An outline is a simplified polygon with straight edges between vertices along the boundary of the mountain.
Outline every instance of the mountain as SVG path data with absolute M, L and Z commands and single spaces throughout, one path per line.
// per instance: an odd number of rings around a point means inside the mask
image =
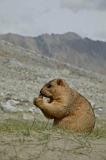
M 53 58 L 61 62 L 73 65 L 77 67 L 83 68 L 89 70 L 97 72 L 104 74 L 106 74 L 106 42 L 100 41 L 95 41 L 88 38 L 83 38 L 75 33 L 71 32 L 67 32 L 69 33 L 61 34 L 45 34 L 35 37 L 27 37 L 9 33 L 9 34 L 0 35 L 0 40 L 4 40 L 14 44 L 14 45 L 23 47 L 23 48 L 34 51 L 37 51 L 38 53 L 48 57 Z

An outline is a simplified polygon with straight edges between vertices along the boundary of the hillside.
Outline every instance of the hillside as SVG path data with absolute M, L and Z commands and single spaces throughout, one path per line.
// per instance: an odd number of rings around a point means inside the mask
M 26 37 L 14 34 L 10 34 L 0 35 L 0 39 L 3 40 L 10 42 L 16 45 L 16 46 L 20 46 L 26 49 L 34 51 L 37 51 L 39 54 L 44 55 L 48 57 L 53 58 L 60 61 L 61 62 L 70 64 L 80 68 L 82 68 L 93 71 L 101 73 L 106 74 L 106 42 L 100 41 L 95 41 L 88 38 L 83 38 L 78 35 L 77 34 L 72 32 L 67 32 L 69 33 L 61 34 L 54 34 L 48 35 L 50 34 L 44 34 L 37 37 Z
M 28 101 L 30 104 L 31 102 L 30 106 L 32 106 L 32 99 L 35 95 L 37 95 L 39 91 L 39 87 L 40 87 L 46 82 L 49 80 L 56 78 L 61 77 L 66 80 L 69 84 L 78 90 L 90 100 L 94 103 L 98 103 L 95 105 L 98 107 L 104 107 L 105 101 L 105 90 L 106 76 L 101 75 L 81 69 L 72 67 L 71 65 L 67 65 L 53 59 L 42 56 L 39 52 L 29 51 L 20 47 L 4 41 L 0 41 L 0 90 L 1 96 L 5 97 L 9 95 L 11 95 L 16 99 L 20 99 L 20 100 L 24 99 L 24 101 Z M 96 93 L 99 96 L 95 96 Z
M 5 41 L 1 39 L 0 44 L 0 160 L 36 160 L 45 160 L 43 159 L 55 160 L 59 159 L 64 160 L 70 160 L 70 156 L 74 160 L 95 160 L 105 160 L 106 154 L 106 89 L 106 76 L 74 67 L 65 64 L 50 58 L 43 56 L 40 52 L 36 51 L 30 51 L 21 47 Z M 94 109 L 95 114 L 96 118 L 96 123 L 94 131 L 91 135 L 82 135 L 70 133 L 65 130 L 61 130 L 58 128 L 52 128 L 52 121 L 45 118 L 38 108 L 33 105 L 33 98 L 38 96 L 41 88 L 45 83 L 54 78 L 62 78 L 66 80 L 71 87 L 75 89 L 87 98 L 91 103 Z

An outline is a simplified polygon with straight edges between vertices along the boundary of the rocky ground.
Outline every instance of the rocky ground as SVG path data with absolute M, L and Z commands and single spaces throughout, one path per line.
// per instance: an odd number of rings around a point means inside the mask
M 85 160 L 93 159 L 100 160 L 106 160 L 106 76 L 76 68 L 65 64 L 61 64 L 57 61 L 53 60 L 40 56 L 38 52 L 29 51 L 19 47 L 13 45 L 4 41 L 0 41 L 0 160 L 38 160 L 36 159 L 42 160 L 46 159 L 53 160 L 61 159 L 62 160 L 78 159 Z M 90 136 L 74 135 L 69 133 L 62 130 L 56 129 L 52 129 L 52 122 L 45 119 L 41 112 L 37 109 L 32 104 L 34 96 L 38 95 L 40 89 L 44 83 L 55 78 L 62 78 L 66 80 L 70 85 L 72 87 L 76 89 L 90 101 L 94 109 L 96 117 L 96 124 L 94 132 Z

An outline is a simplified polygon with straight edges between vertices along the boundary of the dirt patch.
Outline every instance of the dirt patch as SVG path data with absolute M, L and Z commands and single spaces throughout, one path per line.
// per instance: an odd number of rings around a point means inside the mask
M 83 160 L 95 160 L 93 159 L 100 160 L 105 160 L 106 158 L 106 130 L 105 126 L 106 122 L 102 123 L 99 120 L 94 132 L 90 135 L 82 135 L 70 133 L 69 131 L 50 127 L 53 126 L 49 122 L 45 124 L 44 122 L 36 121 L 27 121 L 9 119 L 0 123 L 0 160 L 42 160 L 46 159 L 53 160 L 71 160 L 69 159 L 76 160 L 80 159 Z

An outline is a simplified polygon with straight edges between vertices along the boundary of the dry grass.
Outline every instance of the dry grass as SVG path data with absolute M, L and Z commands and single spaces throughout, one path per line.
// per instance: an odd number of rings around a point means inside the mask
M 37 121 L 35 118 L 33 121 L 22 120 L 8 119 L 1 122 L 0 123 L 0 133 L 10 133 L 8 134 L 15 133 L 22 133 L 28 136 L 29 135 L 30 137 L 31 133 L 37 132 L 41 132 L 43 134 L 46 130 L 46 133 L 51 131 L 52 132 L 56 131 L 58 132 L 59 130 L 62 135 L 69 134 L 74 134 L 69 132 L 71 131 L 59 129 L 57 128 L 53 128 L 52 130 L 52 124 L 47 122 L 47 123 L 41 121 Z M 97 119 L 96 121 L 96 125 L 94 130 L 90 135 L 84 134 L 82 134 L 82 138 L 84 135 L 84 137 L 95 138 L 99 139 L 100 138 L 106 138 L 106 121 L 101 120 L 103 121 Z
M 85 134 L 79 135 L 81 134 L 75 134 L 71 133 L 67 130 L 64 130 L 56 128 L 52 128 L 52 127 L 51 123 L 49 123 L 45 124 L 45 122 L 39 121 L 34 120 L 33 122 L 31 121 L 9 119 L 8 119 L 0 123 L 0 146 L 1 144 L 0 150 L 0 154 L 1 160 L 4 160 L 4 156 L 6 160 L 10 157 L 10 159 L 19 160 L 29 160 L 28 157 L 29 156 L 31 160 L 37 159 L 42 160 L 49 157 L 50 160 L 54 160 L 59 159 L 59 160 L 70 159 L 70 155 L 73 159 L 77 160 L 75 159 L 75 155 L 77 159 L 80 157 L 87 157 L 83 160 L 88 159 L 90 154 L 92 155 L 94 147 L 92 146 L 92 142 L 94 142 L 98 140 L 98 139 L 102 142 L 101 140 L 106 138 L 106 123 L 102 121 L 98 120 L 97 119 L 98 124 L 94 130 L 90 135 Z

